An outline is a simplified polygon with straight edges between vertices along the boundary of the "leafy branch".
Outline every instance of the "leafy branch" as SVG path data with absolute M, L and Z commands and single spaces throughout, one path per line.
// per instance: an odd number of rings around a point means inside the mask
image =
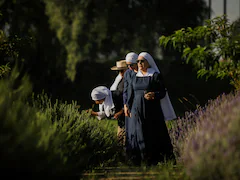
M 239 21 L 230 24 L 228 19 L 224 16 L 220 16 L 210 20 L 205 20 L 205 25 L 197 27 L 193 29 L 191 27 L 185 28 L 175 31 L 175 33 L 169 36 L 160 36 L 159 41 L 160 45 L 165 48 L 172 48 L 182 53 L 182 57 L 186 63 L 192 63 L 198 70 L 197 74 L 199 78 L 205 76 L 207 80 L 210 76 L 214 76 L 221 79 L 226 78 L 230 78 L 230 83 L 234 85 L 238 89 L 238 84 L 237 82 L 240 76 L 239 60 L 239 53 L 240 49 L 239 40 L 240 25 Z

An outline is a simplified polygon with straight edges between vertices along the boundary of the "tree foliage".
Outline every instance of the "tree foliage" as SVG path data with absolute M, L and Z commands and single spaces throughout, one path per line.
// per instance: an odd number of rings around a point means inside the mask
M 65 48 L 67 53 L 67 68 L 66 72 L 71 79 L 74 79 L 75 75 L 75 68 L 77 63 L 85 60 L 94 61 L 101 59 L 108 60 L 116 53 L 124 57 L 127 52 L 131 50 L 138 52 L 145 50 L 153 54 L 155 49 L 158 47 L 157 41 L 157 37 L 162 34 L 167 34 L 180 27 L 195 26 L 199 24 L 205 16 L 206 8 L 204 1 L 200 0 L 195 1 L 189 0 L 180 1 L 174 0 L 154 1 L 156 0 L 146 1 L 142 0 L 134 1 L 125 0 L 121 1 L 111 0 L 104 1 L 76 0 L 45 0 L 46 6 L 46 12 L 49 17 L 49 21 L 51 26 L 56 32 L 58 39 Z
M 171 51 L 165 50 L 161 51 L 158 42 L 159 35 L 169 35 L 179 28 L 186 27 L 191 27 L 193 28 L 202 23 L 207 14 L 207 8 L 204 0 L 164 0 L 160 1 L 152 0 L 147 1 L 139 0 L 125 0 L 119 1 L 113 0 L 101 1 L 51 0 L 47 1 L 41 0 L 2 0 L 0 4 L 0 9 L 3 15 L 0 24 L 0 28 L 4 30 L 8 38 L 16 36 L 21 38 L 32 37 L 29 44 L 20 48 L 18 58 L 22 60 L 23 71 L 29 74 L 30 79 L 33 84 L 33 91 L 40 94 L 43 90 L 54 98 L 66 100 L 70 103 L 72 99 L 78 100 L 84 108 L 92 105 L 89 96 L 91 89 L 98 84 L 104 84 L 108 86 L 112 83 L 115 73 L 110 70 L 111 66 L 115 65 L 115 61 L 125 57 L 126 53 L 130 51 L 147 51 L 157 59 L 163 59 L 161 66 L 163 74 L 175 80 L 176 73 L 181 81 L 183 77 L 178 74 L 192 71 L 190 66 L 184 72 L 175 64 L 168 59 L 176 59 L 176 53 Z M 197 84 L 196 79 L 191 79 L 188 85 L 198 89 L 192 84 Z M 72 82 L 67 78 L 76 79 Z M 159 51 L 164 55 L 159 57 Z M 77 64 L 75 69 L 73 59 Z M 178 96 L 180 91 L 176 90 Z M 65 69 L 68 63 L 68 70 Z M 178 84 L 174 84 L 172 89 Z
M 172 47 L 176 49 L 182 53 L 182 58 L 185 59 L 186 63 L 191 63 L 197 68 L 198 72 L 198 77 L 204 77 L 209 78 L 210 76 L 214 76 L 221 79 L 225 78 L 229 78 L 231 84 L 237 88 L 239 87 L 240 67 L 239 57 L 240 47 L 239 42 L 240 38 L 239 33 L 239 22 L 230 23 L 228 19 L 224 16 L 220 16 L 210 20 L 206 21 L 205 25 L 196 27 L 194 29 L 190 27 L 181 29 L 176 31 L 172 35 L 166 36 L 161 36 L 159 39 L 160 45 L 166 48 Z
M 34 88 L 43 84 L 39 85 L 37 84 L 44 82 L 44 86 L 49 83 L 48 80 L 52 79 L 52 80 L 56 81 L 56 79 L 61 77 L 62 81 L 64 81 L 65 62 L 65 58 L 64 49 L 60 47 L 60 46 L 54 32 L 51 31 L 49 27 L 48 18 L 45 14 L 45 5 L 42 0 L 3 0 L 0 4 L 0 9 L 3 14 L 0 23 L 0 28 L 4 30 L 5 34 L 8 39 L 15 38 L 13 37 L 21 38 L 21 43 L 18 43 L 18 57 L 21 61 L 21 65 L 25 72 L 29 73 L 32 82 L 34 82 Z
M 139 1 L 127 0 L 120 1 L 112 0 L 103 1 L 77 0 L 17 0 L 3 0 L 0 4 L 3 16 L 0 26 L 6 29 L 10 36 L 18 35 L 18 37 L 33 37 L 30 48 L 21 49 L 20 57 L 24 57 L 26 70 L 35 76 L 39 76 L 37 80 L 31 79 L 38 82 L 41 79 L 55 78 L 54 81 L 59 78 L 64 79 L 65 71 L 70 79 L 74 80 L 76 73 L 76 65 L 78 62 L 87 61 L 109 60 L 124 57 L 127 52 L 132 50 L 138 52 L 145 50 L 154 55 L 156 48 L 158 48 L 157 38 L 162 34 L 168 34 L 181 27 L 193 27 L 201 23 L 205 17 L 207 8 L 204 0 L 185 0 L 181 1 L 175 0 L 152 1 L 137 0 Z
M 3 30 L 1 28 L 0 30 L 0 59 L 1 57 L 0 66 L 0 76 L 1 78 L 8 75 L 11 69 L 10 64 L 11 61 L 17 59 L 19 54 L 18 47 L 20 43 L 21 39 L 16 36 L 12 37 L 7 37 Z M 1 19 L 2 15 L 0 12 L 0 17 Z
M 10 48 L 9 43 L 7 40 L 7 38 L 6 38 L 4 33 L 1 29 L 0 32 L 0 56 L 4 57 L 5 56 L 9 54 L 11 54 L 15 55 L 15 52 L 14 51 L 10 51 L 12 50 L 8 48 Z M 4 62 L 1 62 L 0 67 L 0 77 L 4 77 L 5 76 L 9 73 L 11 68 L 9 67 L 9 63 L 5 63 L 4 65 Z

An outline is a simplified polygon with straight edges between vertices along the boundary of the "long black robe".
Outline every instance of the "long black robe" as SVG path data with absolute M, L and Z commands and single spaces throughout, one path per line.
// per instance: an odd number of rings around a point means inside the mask
M 129 123 L 128 130 L 129 143 L 131 147 L 132 152 L 132 156 L 138 159 L 146 160 L 150 164 L 156 164 L 166 159 L 174 158 L 172 145 L 164 119 L 163 113 L 161 107 L 160 101 L 166 94 L 165 88 L 162 77 L 160 73 L 154 73 L 154 76 L 139 77 L 135 76 L 132 80 L 131 86 L 132 86 L 130 93 L 130 100 L 128 101 L 128 105 L 131 110 L 131 123 Z M 154 100 L 146 100 L 144 97 L 144 92 L 155 92 L 155 96 Z
M 133 70 L 128 69 L 124 74 L 124 84 L 123 99 L 123 103 L 126 104 L 127 104 L 127 102 L 129 98 L 129 96 L 128 95 L 131 87 L 131 83 L 133 78 L 136 74 Z M 125 142 L 126 152 L 128 156 L 129 154 L 129 149 L 131 149 L 131 145 L 127 142 L 129 142 L 128 138 L 129 139 L 128 131 L 129 121 L 131 124 L 131 118 L 126 116 L 125 117 L 125 123 L 126 139 L 126 144 Z

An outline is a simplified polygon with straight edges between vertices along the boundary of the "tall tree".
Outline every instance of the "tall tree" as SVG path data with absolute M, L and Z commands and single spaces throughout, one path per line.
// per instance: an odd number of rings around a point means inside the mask
M 19 49 L 19 59 L 23 61 L 21 61 L 25 72 L 29 73 L 31 79 L 34 84 L 34 89 L 51 89 L 58 80 L 64 81 L 65 72 L 65 53 L 64 48 L 61 48 L 57 38 L 54 31 L 50 30 L 48 20 L 48 18 L 45 14 L 45 3 L 41 0 L 2 0 L 0 4 L 0 9 L 3 15 L 0 22 L 0 28 L 4 29 L 9 38 L 15 36 L 19 37 L 23 39 L 28 39 L 28 46 L 24 46 Z
M 108 68 L 114 65 L 116 60 L 120 58 L 124 58 L 127 51 L 147 51 L 157 58 L 155 50 L 159 50 L 158 39 L 159 35 L 169 35 L 176 30 L 186 26 L 194 27 L 202 23 L 202 21 L 208 14 L 208 8 L 204 0 L 164 0 L 160 1 L 156 0 L 121 0 L 123 1 L 112 0 L 101 1 L 81 0 L 0 0 L 0 9 L 3 13 L 3 18 L 0 22 L 0 26 L 6 31 L 9 36 L 17 35 L 21 37 L 32 37 L 31 45 L 24 49 L 19 53 L 20 59 L 24 59 L 24 65 L 26 72 L 28 72 L 33 83 L 34 91 L 42 91 L 42 89 L 56 97 L 66 100 L 79 99 L 82 105 L 89 101 L 89 92 L 93 86 L 99 83 L 106 83 L 106 86 L 112 79 L 111 72 Z M 164 59 L 168 56 L 174 56 L 173 51 L 164 50 Z M 71 83 L 68 78 L 69 77 L 76 80 Z M 95 62 L 105 62 L 100 64 Z
M 132 50 L 138 52 L 144 50 L 150 51 L 153 55 L 157 46 L 158 48 L 157 37 L 164 34 L 169 34 L 182 27 L 193 26 L 199 25 L 206 16 L 208 9 L 204 0 L 199 0 L 164 0 L 160 1 L 156 0 L 147 1 L 143 0 L 124 0 L 120 1 L 114 0 L 101 1 L 81 0 L 43 0 L 46 4 L 46 12 L 49 17 L 51 26 L 56 32 L 58 39 L 65 48 L 67 53 L 67 75 L 73 80 L 75 76 L 75 68 L 77 63 L 85 60 L 94 61 L 98 59 L 110 59 L 114 53 L 116 53 L 121 56 L 125 55 L 127 51 Z

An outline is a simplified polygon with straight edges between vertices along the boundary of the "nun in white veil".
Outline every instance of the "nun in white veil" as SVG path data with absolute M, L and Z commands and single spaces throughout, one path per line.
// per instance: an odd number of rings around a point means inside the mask
M 164 119 L 165 121 L 169 120 L 176 119 L 176 115 L 171 102 L 166 88 L 166 94 L 164 98 L 160 100 L 161 104 L 162 112 L 163 110 Z M 141 52 L 139 55 L 140 58 L 140 56 L 147 60 L 150 66 L 151 67 L 147 69 L 147 74 L 143 75 L 142 73 L 143 72 L 139 70 L 137 74 L 138 77 L 149 76 L 153 76 L 154 73 L 160 73 L 160 72 L 154 60 L 150 54 L 146 52 Z
M 94 88 L 91 93 L 91 97 L 94 102 L 99 105 L 99 112 L 91 111 L 91 115 L 95 116 L 100 120 L 104 118 L 109 118 L 114 115 L 115 110 L 113 109 L 115 108 L 112 97 L 112 93 L 111 92 L 107 87 L 103 86 L 99 86 L 95 88 Z
M 128 128 L 129 141 L 131 152 L 131 158 L 136 166 L 143 160 L 150 165 L 155 165 L 159 162 L 163 161 L 167 159 L 171 159 L 175 160 L 173 149 L 166 125 L 164 120 L 170 120 L 176 118 L 175 113 L 167 93 L 165 85 L 164 85 L 162 76 L 154 60 L 150 54 L 146 52 L 141 52 L 138 56 L 137 64 L 138 66 L 138 70 L 137 74 L 133 78 L 131 83 L 130 98 L 128 101 L 127 105 L 131 112 L 131 121 Z

